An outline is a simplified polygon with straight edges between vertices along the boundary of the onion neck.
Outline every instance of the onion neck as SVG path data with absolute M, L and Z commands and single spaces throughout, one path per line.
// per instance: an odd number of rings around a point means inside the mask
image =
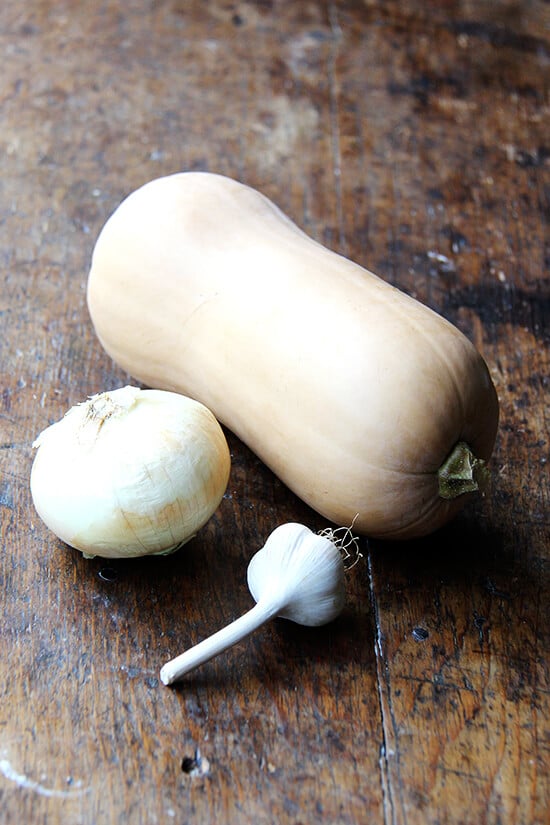
M 485 461 L 476 457 L 466 442 L 460 441 L 455 446 L 450 454 L 438 470 L 439 494 L 441 498 L 451 500 L 469 492 L 483 491 L 487 483 L 489 475 Z

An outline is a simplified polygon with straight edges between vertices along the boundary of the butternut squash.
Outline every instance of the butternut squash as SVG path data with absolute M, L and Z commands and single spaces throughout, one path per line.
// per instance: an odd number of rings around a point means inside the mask
M 440 527 L 463 506 L 492 452 L 497 430 L 498 400 L 486 364 L 474 346 L 451 323 L 367 270 L 312 240 L 262 194 L 232 179 L 210 173 L 188 172 L 153 180 L 127 197 L 109 218 L 96 241 L 86 294 L 92 321 L 102 345 L 117 364 L 148 386 L 185 393 L 203 403 L 265 462 L 284 483 L 326 519 L 372 536 L 396 539 L 422 536 Z

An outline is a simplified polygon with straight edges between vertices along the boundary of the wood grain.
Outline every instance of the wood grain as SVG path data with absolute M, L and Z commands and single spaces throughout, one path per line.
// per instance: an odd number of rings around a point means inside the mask
M 71 825 L 114 823 L 333 823 L 539 825 L 549 822 L 550 714 L 548 406 L 549 280 L 548 276 L 550 19 L 548 3 L 343 0 L 336 2 L 139 2 L 90 4 L 33 2 L 2 5 L 0 16 L 2 54 L 0 188 L 0 532 L 0 821 Z M 291 494 L 230 432 L 233 466 L 228 492 L 212 521 L 183 552 L 163 560 L 86 561 L 51 536 L 33 511 L 28 484 L 34 436 L 85 396 L 129 381 L 104 355 L 93 333 L 85 305 L 85 284 L 93 242 L 107 217 L 126 194 L 153 177 L 183 169 L 203 169 L 229 174 L 263 190 L 315 238 L 356 260 L 445 315 L 474 340 L 489 364 L 501 400 L 502 418 L 489 491 L 449 527 L 422 541 L 393 545 L 362 540 L 363 560 L 348 576 L 349 604 L 341 619 L 319 631 L 275 621 L 171 690 L 158 683 L 161 663 L 251 606 L 245 580 L 246 563 L 275 525 L 289 519 L 323 528 L 322 520 Z

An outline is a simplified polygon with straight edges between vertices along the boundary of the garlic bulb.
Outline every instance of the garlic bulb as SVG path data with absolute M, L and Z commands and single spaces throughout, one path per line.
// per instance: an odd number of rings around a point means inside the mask
M 34 505 L 43 522 L 63 541 L 83 552 L 84 556 L 125 557 L 170 553 L 191 539 L 217 509 L 227 486 L 230 468 L 229 450 L 222 429 L 210 411 L 200 403 L 177 393 L 126 386 L 116 390 L 95 395 L 70 409 L 63 418 L 43 431 L 34 442 L 37 452 L 32 466 L 30 484 Z
M 276 616 L 309 626 L 323 625 L 335 619 L 343 609 L 345 601 L 344 562 L 339 541 L 314 533 L 308 527 L 295 523 L 288 523 L 280 526 L 272 532 L 263 548 L 255 554 L 248 567 L 247 576 L 249 589 L 257 604 L 243 616 L 205 640 L 164 665 L 160 672 L 161 681 L 169 686 L 187 673 L 225 650 Z
M 249 589 L 255 601 L 266 603 L 268 598 L 278 603 L 277 615 L 305 626 L 320 626 L 333 620 L 342 611 L 345 600 L 344 577 L 344 566 L 341 553 L 333 541 L 326 537 L 315 533 L 305 526 L 293 523 L 279 525 L 271 534 L 262 549 L 252 558 L 247 571 L 247 581 Z

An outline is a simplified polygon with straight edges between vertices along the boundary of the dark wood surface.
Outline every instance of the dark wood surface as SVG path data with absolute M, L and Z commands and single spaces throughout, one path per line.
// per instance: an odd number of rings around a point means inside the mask
M 472 1 L 202 2 L 135 0 L 95 3 L 33 1 L 1 4 L 2 79 L 0 83 L 0 394 L 0 819 L 1 823 L 131 823 L 333 823 L 539 825 L 550 822 L 550 682 L 548 418 L 550 6 L 545 2 Z M 251 606 L 245 580 L 246 563 L 276 525 L 290 519 L 326 526 L 228 432 L 234 465 L 227 494 L 212 521 L 184 551 L 170 558 L 118 562 L 88 561 L 56 540 L 36 517 L 28 491 L 33 437 L 85 396 L 129 381 L 105 356 L 93 334 L 84 298 L 92 245 L 105 219 L 127 193 L 153 177 L 184 169 L 203 169 L 228 174 L 265 191 L 312 236 L 363 264 L 448 317 L 471 337 L 485 356 L 499 392 L 502 417 L 489 490 L 449 527 L 422 541 L 399 545 L 362 540 L 363 560 L 348 576 L 348 609 L 331 627 L 311 631 L 279 620 L 170 690 L 158 682 L 161 663 Z

